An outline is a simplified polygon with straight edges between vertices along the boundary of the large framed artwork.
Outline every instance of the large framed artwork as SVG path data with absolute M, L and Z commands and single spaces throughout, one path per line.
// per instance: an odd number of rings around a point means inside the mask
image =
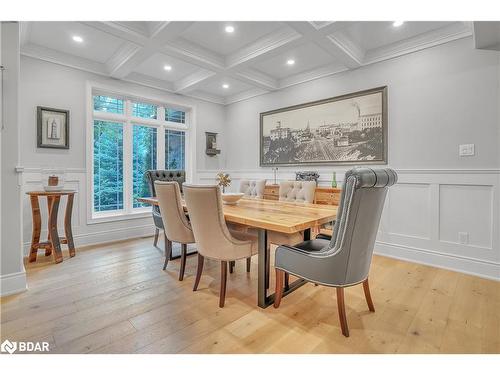
M 320 164 L 387 164 L 387 86 L 372 89 L 266 112 L 260 114 L 260 166 Z
M 37 109 L 37 148 L 50 148 L 69 149 L 69 111 L 60 109 L 50 108 L 38 106 Z

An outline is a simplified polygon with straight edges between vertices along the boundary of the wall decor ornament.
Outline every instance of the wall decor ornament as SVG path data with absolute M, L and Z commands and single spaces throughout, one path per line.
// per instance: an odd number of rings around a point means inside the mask
M 50 148 L 69 149 L 69 116 L 70 118 L 69 110 L 65 110 L 45 107 L 37 106 L 37 148 Z
M 260 166 L 323 164 L 387 164 L 387 86 L 384 86 L 312 102 L 260 113 Z

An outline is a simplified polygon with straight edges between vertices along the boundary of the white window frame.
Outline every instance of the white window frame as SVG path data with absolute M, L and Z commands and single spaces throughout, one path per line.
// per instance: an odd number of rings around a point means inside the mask
M 185 102 L 174 102 L 167 97 L 151 96 L 133 92 L 123 87 L 88 81 L 86 87 L 87 108 L 86 115 L 86 139 L 87 143 L 86 152 L 87 194 L 87 224 L 151 217 L 151 207 L 145 207 L 133 208 L 132 173 L 132 147 L 133 125 L 146 126 L 157 128 L 157 169 L 165 169 L 165 130 L 181 130 L 185 132 L 185 160 L 186 182 L 193 182 L 196 166 L 196 107 Z M 93 155 L 93 136 L 94 120 L 100 120 L 117 122 L 123 124 L 123 169 L 124 173 L 123 180 L 123 209 L 114 211 L 94 212 Z M 93 110 L 93 97 L 96 93 L 119 98 L 124 100 L 124 114 L 118 114 Z M 157 119 L 140 118 L 132 116 L 132 105 L 133 101 L 138 102 L 158 104 Z M 165 107 L 178 109 L 185 111 L 185 123 L 180 123 L 165 121 Z

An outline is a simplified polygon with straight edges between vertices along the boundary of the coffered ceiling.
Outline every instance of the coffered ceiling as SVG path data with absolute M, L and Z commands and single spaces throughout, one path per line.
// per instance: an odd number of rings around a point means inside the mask
M 21 53 L 25 55 L 91 72 L 222 104 L 228 104 L 304 82 L 395 57 L 472 35 L 472 24 L 465 22 L 406 22 L 397 27 L 391 22 L 320 22 L 22 22 Z

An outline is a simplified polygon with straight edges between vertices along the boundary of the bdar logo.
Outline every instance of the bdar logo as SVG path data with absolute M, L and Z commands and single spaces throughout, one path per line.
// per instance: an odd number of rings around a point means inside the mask
M 17 347 L 17 343 L 16 342 L 12 342 L 8 340 L 6 340 L 1 344 L 0 348 L 1 352 L 7 352 L 11 354 L 12 354 L 16 351 Z

